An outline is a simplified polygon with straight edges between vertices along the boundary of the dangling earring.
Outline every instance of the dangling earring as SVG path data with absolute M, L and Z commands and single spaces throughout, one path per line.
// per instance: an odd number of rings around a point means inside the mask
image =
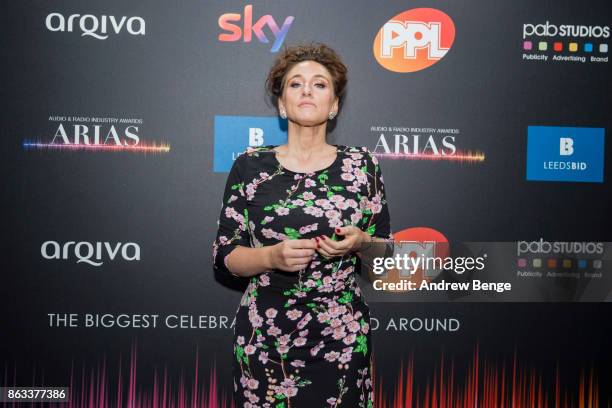
M 329 120 L 333 120 L 335 118 L 336 114 L 335 112 L 331 111 L 330 111 L 328 115 Z
M 285 110 L 280 110 L 280 117 L 283 119 L 287 119 L 287 115 Z

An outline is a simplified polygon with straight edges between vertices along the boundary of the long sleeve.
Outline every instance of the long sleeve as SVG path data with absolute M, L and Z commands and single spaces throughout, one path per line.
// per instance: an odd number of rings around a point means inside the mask
M 216 238 L 213 244 L 213 265 L 215 269 L 225 272 L 231 273 L 227 267 L 226 258 L 238 245 L 247 247 L 251 246 L 250 241 L 248 227 L 248 213 L 246 197 L 244 191 L 244 182 L 243 175 L 245 163 L 248 155 L 242 154 L 235 159 L 229 174 L 224 191 L 222 206 L 218 222 L 218 229 Z
M 366 207 L 363 211 L 364 215 L 365 231 L 372 236 L 387 239 L 393 239 L 390 223 L 390 219 L 383 178 L 378 160 L 371 152 L 366 149 L 366 153 L 368 186 L 368 203 Z

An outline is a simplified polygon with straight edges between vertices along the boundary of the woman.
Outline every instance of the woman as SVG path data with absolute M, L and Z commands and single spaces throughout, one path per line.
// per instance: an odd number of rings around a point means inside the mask
M 322 44 L 289 47 L 280 55 L 269 73 L 266 83 L 282 118 L 288 120 L 288 144 L 280 146 L 267 146 L 251 149 L 237 157 L 230 172 L 225 190 L 217 237 L 213 246 L 214 266 L 219 269 L 251 280 L 237 309 L 234 342 L 234 396 L 239 407 L 371 407 L 373 403 L 369 310 L 355 281 L 355 267 L 362 243 L 392 238 L 382 176 L 376 158 L 364 148 L 331 145 L 326 142 L 327 122 L 334 120 L 340 108 L 346 85 L 346 68 L 335 51 Z

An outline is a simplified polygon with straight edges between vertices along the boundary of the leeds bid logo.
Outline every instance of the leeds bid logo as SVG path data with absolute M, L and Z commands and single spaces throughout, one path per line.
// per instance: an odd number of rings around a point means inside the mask
M 391 71 L 403 73 L 419 71 L 436 63 L 444 57 L 453 44 L 455 33 L 454 23 L 448 15 L 436 9 L 428 8 L 417 8 L 402 12 L 386 22 L 378 32 L 373 45 L 373 54 L 380 65 Z
M 604 182 L 604 144 L 605 128 L 529 126 L 527 137 L 527 180 L 542 181 Z

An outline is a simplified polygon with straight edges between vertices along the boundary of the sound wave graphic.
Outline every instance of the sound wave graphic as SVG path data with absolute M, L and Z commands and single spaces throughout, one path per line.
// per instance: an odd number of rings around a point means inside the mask
M 580 381 L 575 390 L 561 385 L 561 374 L 557 364 L 553 379 L 541 370 L 531 367 L 527 364 L 519 364 L 516 351 L 511 364 L 502 361 L 501 368 L 498 363 L 481 359 L 477 345 L 465 378 L 458 378 L 454 362 L 447 363 L 445 356 L 441 354 L 439 362 L 432 375 L 420 382 L 414 374 L 414 356 L 401 363 L 395 383 L 386 384 L 381 376 L 376 376 L 375 391 L 375 407 L 394 408 L 517 408 L 521 407 L 548 408 L 568 408 L 572 407 L 587 408 L 610 407 L 611 395 L 607 395 L 607 403 L 601 406 L 598 381 L 593 368 L 587 374 L 580 372 Z M 554 389 L 547 385 L 554 382 Z
M 373 153 L 375 156 L 386 159 L 399 160 L 417 160 L 440 161 L 453 161 L 463 163 L 475 163 L 484 162 L 486 157 L 484 153 L 477 151 L 469 151 L 463 152 L 457 151 L 456 154 L 450 155 L 437 155 L 430 153 L 387 153 Z
M 21 146 L 27 150 L 33 149 L 48 150 L 86 151 L 117 151 L 143 153 L 168 153 L 170 150 L 170 145 L 165 143 L 154 143 L 141 142 L 137 145 L 110 145 L 88 144 L 56 144 L 28 141 L 24 141 Z
M 387 383 L 374 366 L 375 408 L 519 408 L 524 407 L 553 408 L 589 408 L 610 407 L 611 395 L 605 395 L 607 403 L 602 403 L 596 374 L 593 368 L 587 373 L 581 371 L 578 384 L 563 387 L 558 363 L 553 375 L 528 363 L 519 363 L 516 351 L 510 363 L 490 361 L 480 355 L 476 345 L 471 361 L 456 366 L 453 359 L 448 360 L 442 352 L 432 374 L 416 374 L 413 355 L 401 362 L 395 380 Z M 143 373 L 138 373 L 137 350 L 133 345 L 130 355 L 128 367 L 124 368 L 120 357 L 117 373 L 108 372 L 105 360 L 95 368 L 88 368 L 83 364 L 80 369 L 71 368 L 69 380 L 62 385 L 68 385 L 71 390 L 70 401 L 65 403 L 44 403 L 45 407 L 70 408 L 119 407 L 142 408 L 236 408 L 231 397 L 231 390 L 225 388 L 232 383 L 231 378 L 224 378 L 220 384 L 216 365 L 213 361 L 207 377 L 200 376 L 199 354 L 196 349 L 192 380 L 186 380 L 184 374 L 169 376 L 166 366 L 160 373 L 155 369 L 150 382 L 143 381 Z M 40 375 L 32 375 L 32 384 L 16 384 L 16 368 L 10 383 L 7 366 L 2 386 L 44 386 L 44 379 L 39 379 Z M 32 406 L 31 404 L 5 403 L 10 407 Z

